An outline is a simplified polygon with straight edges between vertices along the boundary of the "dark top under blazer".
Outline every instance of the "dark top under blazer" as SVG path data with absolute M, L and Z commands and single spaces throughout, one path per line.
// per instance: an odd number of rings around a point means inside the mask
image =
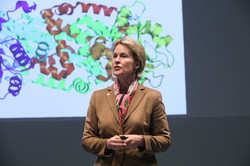
M 157 152 L 162 152 L 167 150 L 171 143 L 170 134 L 164 105 L 162 102 L 162 96 L 160 92 L 143 86 L 139 84 L 138 88 L 132 100 L 125 118 L 123 128 L 120 124 L 118 112 L 116 108 L 116 101 L 113 86 L 108 87 L 108 88 L 93 92 L 87 114 L 82 142 L 82 147 L 87 151 L 97 155 L 97 159 L 95 163 L 96 166 L 102 165 L 103 166 L 116 166 L 120 165 L 127 166 L 144 166 L 148 165 L 151 166 L 158 165 L 154 154 Z M 108 139 L 116 135 L 122 135 L 125 134 L 132 134 L 143 135 L 145 142 L 145 148 L 142 152 L 139 148 L 124 149 L 110 152 L 109 154 L 105 149 L 107 140 Z

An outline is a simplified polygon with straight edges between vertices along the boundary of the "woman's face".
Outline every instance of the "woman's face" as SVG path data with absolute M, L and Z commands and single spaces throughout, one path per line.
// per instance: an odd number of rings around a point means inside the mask
M 136 71 L 139 67 L 138 63 L 136 63 L 131 52 L 130 52 L 129 48 L 124 45 L 120 44 L 118 44 L 115 49 L 113 55 L 112 63 L 113 73 L 118 79 L 120 78 L 124 79 L 128 79 L 131 77 L 135 78 L 136 74 Z

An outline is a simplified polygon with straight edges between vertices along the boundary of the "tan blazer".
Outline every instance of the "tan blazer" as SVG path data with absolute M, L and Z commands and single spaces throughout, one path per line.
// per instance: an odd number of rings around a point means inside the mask
M 108 87 L 108 88 L 93 92 L 90 102 L 85 123 L 85 127 L 82 140 L 82 146 L 86 151 L 97 155 L 97 159 L 95 163 L 96 166 L 148 166 L 153 166 L 158 165 L 154 154 L 157 152 L 162 152 L 167 150 L 171 143 L 170 133 L 164 106 L 162 102 L 162 97 L 160 92 L 143 86 L 139 84 L 137 91 L 133 97 L 124 121 L 123 127 L 121 127 L 117 110 L 113 86 Z M 145 142 L 145 149 L 137 148 L 117 150 L 118 151 L 109 151 L 105 150 L 107 138 L 108 139 L 116 135 L 121 135 L 125 134 L 134 134 L 143 135 Z

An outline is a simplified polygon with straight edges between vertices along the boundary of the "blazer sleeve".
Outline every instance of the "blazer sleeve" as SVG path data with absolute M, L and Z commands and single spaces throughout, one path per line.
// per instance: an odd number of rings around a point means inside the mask
M 171 144 L 171 141 L 169 128 L 167 120 L 167 115 L 166 117 L 165 109 L 164 105 L 162 101 L 162 96 L 160 92 L 156 91 L 156 93 L 154 97 L 154 101 L 153 108 L 151 116 L 151 120 L 150 129 L 149 135 L 144 135 L 145 147 L 145 148 L 144 152 L 149 153 L 153 153 L 166 151 Z
M 100 138 L 99 132 L 98 129 L 98 121 L 97 117 L 95 104 L 97 103 L 95 102 L 96 96 L 96 92 L 93 92 L 90 102 L 85 123 L 84 131 L 82 139 L 82 146 L 86 151 L 94 154 L 98 156 L 108 157 L 112 154 L 110 152 L 106 150 L 106 145 L 107 139 Z

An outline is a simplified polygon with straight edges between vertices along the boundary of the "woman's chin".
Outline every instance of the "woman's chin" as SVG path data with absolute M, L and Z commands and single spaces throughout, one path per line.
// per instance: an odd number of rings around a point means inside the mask
M 116 71 L 112 73 L 114 74 L 113 75 L 117 77 L 119 77 L 122 73 L 118 71 Z
M 126 76 L 122 75 L 122 73 L 113 73 L 114 77 L 115 75 L 117 79 L 124 79 L 124 77 Z

